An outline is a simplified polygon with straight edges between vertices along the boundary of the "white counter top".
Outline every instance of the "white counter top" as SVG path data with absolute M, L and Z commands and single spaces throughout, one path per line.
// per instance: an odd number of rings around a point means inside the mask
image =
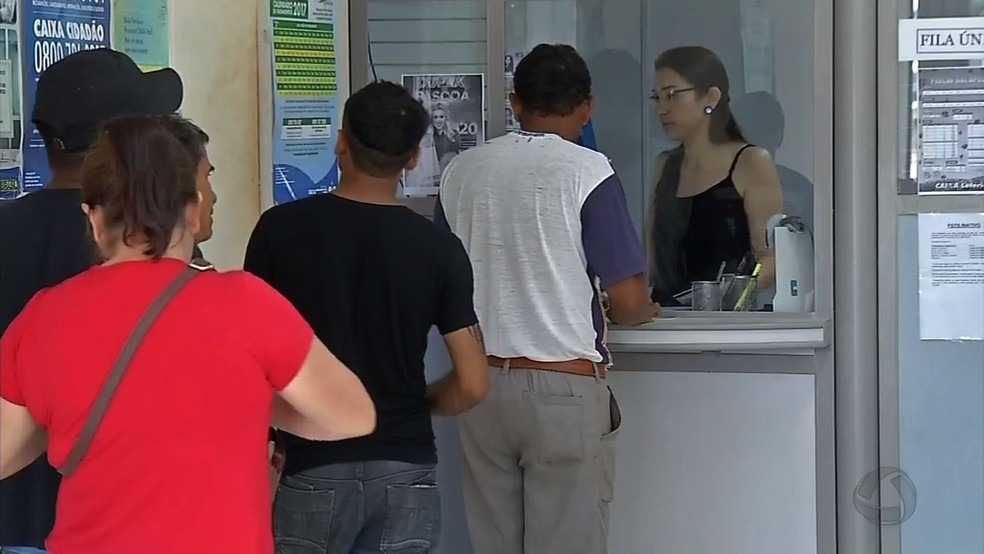
M 712 352 L 731 353 L 760 353 L 798 355 L 812 355 L 818 349 L 827 347 L 830 342 L 830 321 L 812 314 L 749 313 L 667 311 L 662 318 L 640 326 L 611 326 L 607 342 L 613 352 L 651 352 L 688 353 Z

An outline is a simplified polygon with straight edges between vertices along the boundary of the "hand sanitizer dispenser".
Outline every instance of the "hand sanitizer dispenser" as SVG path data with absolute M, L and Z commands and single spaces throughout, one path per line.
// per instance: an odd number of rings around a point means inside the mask
M 776 263 L 775 296 L 773 300 L 773 312 L 807 313 L 815 310 L 815 269 L 814 242 L 812 232 L 800 218 L 778 214 L 770 218 L 767 227 L 766 241 L 768 247 L 774 251 Z

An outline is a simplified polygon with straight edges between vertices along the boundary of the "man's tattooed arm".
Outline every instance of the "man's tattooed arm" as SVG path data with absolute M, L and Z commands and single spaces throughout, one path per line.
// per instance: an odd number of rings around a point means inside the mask
M 490 386 L 484 336 L 478 323 L 447 334 L 444 338 L 454 368 L 447 376 L 429 386 L 427 395 L 433 414 L 451 416 L 464 412 L 480 402 L 488 393 Z

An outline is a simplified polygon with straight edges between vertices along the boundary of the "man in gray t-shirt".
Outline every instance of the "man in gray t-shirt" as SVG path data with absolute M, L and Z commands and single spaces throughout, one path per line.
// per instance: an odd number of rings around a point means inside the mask
M 574 144 L 591 113 L 591 80 L 585 63 L 571 46 L 542 44 L 530 52 L 515 69 L 512 105 L 523 129 L 459 154 L 443 174 L 436 220 L 448 226 L 461 240 L 471 259 L 475 277 L 475 306 L 484 334 L 494 388 L 483 403 L 460 417 L 464 462 L 464 488 L 468 524 L 476 554 L 598 554 L 606 551 L 609 504 L 613 496 L 615 437 L 621 420 L 617 404 L 604 380 L 612 359 L 605 344 L 606 320 L 600 297 L 608 293 L 608 319 L 621 324 L 641 324 L 658 315 L 658 306 L 650 303 L 645 276 L 647 260 L 630 217 L 621 185 L 606 156 Z

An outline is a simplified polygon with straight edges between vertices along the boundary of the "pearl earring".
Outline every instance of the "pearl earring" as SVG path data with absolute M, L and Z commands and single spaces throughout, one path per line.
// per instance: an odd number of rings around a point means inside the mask
M 714 109 L 712 106 L 708 105 L 709 106 L 706 106 L 704 110 L 705 114 L 710 115 L 712 114 Z

